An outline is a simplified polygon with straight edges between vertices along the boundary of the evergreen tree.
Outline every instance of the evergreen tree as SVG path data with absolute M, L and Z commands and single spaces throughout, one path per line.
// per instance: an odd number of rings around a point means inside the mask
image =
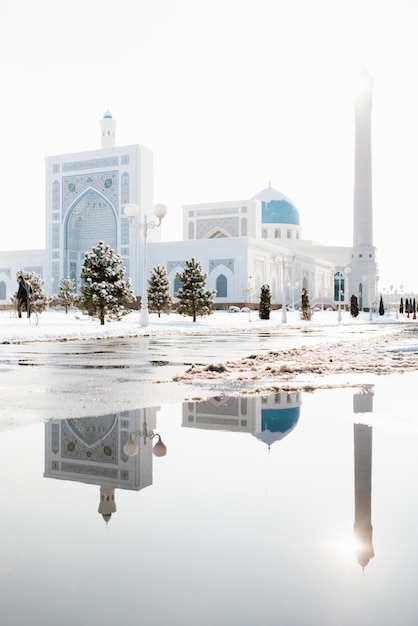
M 23 276 L 25 282 L 29 285 L 31 290 L 30 297 L 30 310 L 31 314 L 35 314 L 36 324 L 38 324 L 41 313 L 47 309 L 49 302 L 48 298 L 44 291 L 44 281 L 40 275 L 32 271 L 27 271 L 23 269 L 16 273 L 16 278 L 19 276 Z
M 405 298 L 405 312 L 409 317 L 409 302 L 408 298 Z
M 400 300 L 399 313 L 402 314 L 404 313 L 404 304 L 402 296 Z
M 359 314 L 358 300 L 357 295 L 353 294 L 350 299 L 350 315 L 353 317 L 357 317 Z
M 271 294 L 269 285 L 266 284 L 261 287 L 260 297 L 259 312 L 259 318 L 265 320 L 270 320 L 271 302 Z
M 171 310 L 173 302 L 172 297 L 169 292 L 169 288 L 170 284 L 165 267 L 158 265 L 153 268 L 148 284 L 147 294 L 148 298 L 149 311 L 158 313 L 159 318 L 162 312 L 169 313 Z
M 379 308 L 379 315 L 383 316 L 385 312 L 383 300 L 382 294 L 380 297 Z
M 301 301 L 301 311 L 300 315 L 301 319 L 307 320 L 307 321 L 311 320 L 313 313 L 313 311 L 310 305 L 309 296 L 306 288 L 302 288 Z
M 129 312 L 128 305 L 134 301 L 134 296 L 129 279 L 125 280 L 126 268 L 122 266 L 122 259 L 110 246 L 101 241 L 91 251 L 86 253 L 80 276 L 83 283 L 80 287 L 81 294 L 79 306 L 91 316 L 100 319 L 100 324 L 104 325 L 106 316 L 117 320 Z
M 77 295 L 75 293 L 75 280 L 70 278 L 66 278 L 61 278 L 58 293 L 53 299 L 54 302 L 57 307 L 64 309 L 67 315 L 70 309 L 77 305 L 78 299 Z
M 186 266 L 182 273 L 176 273 L 177 279 L 181 282 L 181 286 L 174 296 L 178 298 L 177 309 L 178 313 L 185 316 L 191 316 L 194 323 L 197 316 L 203 316 L 211 313 L 213 303 L 216 292 L 211 290 L 206 290 L 206 284 L 207 274 L 203 274 L 201 264 L 193 258 L 186 262 Z

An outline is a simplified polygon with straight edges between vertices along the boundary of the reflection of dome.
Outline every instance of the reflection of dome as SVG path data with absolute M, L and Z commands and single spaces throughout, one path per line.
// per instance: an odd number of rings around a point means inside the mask
M 274 442 L 282 439 L 294 429 L 298 421 L 300 413 L 300 406 L 283 409 L 262 409 L 261 414 L 261 422 L 262 428 L 261 432 L 255 435 L 257 439 L 265 443 L 270 447 Z
M 269 185 L 268 187 L 258 193 L 254 197 L 262 202 L 262 224 L 272 223 L 300 225 L 299 214 L 297 209 L 291 200 Z

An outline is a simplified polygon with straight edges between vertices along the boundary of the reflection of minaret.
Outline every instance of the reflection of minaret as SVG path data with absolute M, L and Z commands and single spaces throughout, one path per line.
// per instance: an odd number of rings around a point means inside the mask
M 357 553 L 357 558 L 364 571 L 364 569 L 374 555 L 374 551 L 372 542 L 371 503 L 372 475 L 372 427 L 362 424 L 354 424 L 354 462 L 355 484 L 355 511 L 354 534 L 358 544 Z
M 358 393 L 355 393 L 353 397 L 353 413 L 373 413 L 373 398 L 374 394 L 373 389 L 373 385 L 363 385 Z

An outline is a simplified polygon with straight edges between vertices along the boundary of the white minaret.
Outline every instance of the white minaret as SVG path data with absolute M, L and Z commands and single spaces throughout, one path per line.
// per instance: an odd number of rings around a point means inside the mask
M 376 281 L 377 267 L 375 261 L 375 249 L 373 245 L 373 217 L 372 194 L 372 157 L 371 134 L 371 117 L 373 78 L 364 67 L 361 74 L 360 87 L 356 95 L 354 107 L 355 111 L 354 200 L 353 233 L 352 269 L 350 291 L 359 297 L 359 309 L 368 309 L 376 298 Z
M 101 148 L 115 147 L 115 138 L 116 120 L 113 119 L 109 111 L 106 111 L 103 117 L 100 121 L 101 133 Z

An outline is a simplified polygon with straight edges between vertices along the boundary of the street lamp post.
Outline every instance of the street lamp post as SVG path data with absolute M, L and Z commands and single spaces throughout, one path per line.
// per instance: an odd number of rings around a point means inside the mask
M 149 317 L 147 291 L 146 283 L 147 281 L 147 241 L 148 229 L 153 229 L 160 226 L 163 219 L 167 212 L 167 207 L 163 204 L 156 204 L 154 207 L 154 214 L 158 221 L 149 220 L 144 213 L 143 221 L 135 223 L 135 219 L 139 216 L 139 208 L 136 204 L 130 203 L 125 205 L 124 212 L 125 216 L 129 218 L 130 224 L 133 227 L 142 229 L 143 235 L 143 252 L 142 275 L 142 289 L 140 315 L 140 326 L 145 327 L 149 324 Z
M 337 319 L 339 323 L 342 319 L 341 314 L 341 297 L 344 292 L 344 302 L 345 300 L 345 296 L 346 286 L 343 291 L 342 289 L 341 291 L 341 281 L 343 277 L 346 281 L 351 273 L 351 268 L 349 267 L 345 267 L 344 270 L 344 274 L 340 269 L 339 274 L 339 283 L 338 304 L 338 310 Z
M 289 254 L 289 259 L 286 261 L 285 257 L 282 257 L 282 292 L 283 296 L 282 300 L 282 323 L 287 323 L 286 300 L 286 289 L 285 272 L 286 268 L 293 265 L 295 259 L 297 254 L 295 250 L 291 250 Z
M 291 290 L 292 296 L 292 310 L 294 310 L 294 290 L 298 288 L 299 284 L 299 282 L 295 282 L 293 285 L 291 282 L 286 283 Z
M 369 316 L 369 321 L 372 321 L 373 317 L 372 310 L 372 306 L 371 297 L 369 291 L 369 289 L 367 289 L 368 295 Z M 367 275 L 363 275 L 362 278 L 363 282 L 366 284 L 368 283 L 371 287 L 371 283 L 369 283 L 368 282 L 368 277 Z M 362 309 L 364 312 L 365 306 L 364 308 L 365 300 L 362 293 Z
M 390 318 L 392 299 L 393 285 L 390 285 L 389 288 L 389 294 L 388 298 L 389 308 L 389 316 Z
M 148 430 L 146 421 L 144 421 L 142 430 L 137 430 L 130 433 L 129 437 L 124 446 L 124 453 L 128 456 L 133 456 L 138 455 L 139 447 L 134 438 L 134 437 L 139 440 L 143 439 L 144 444 L 147 444 L 148 440 L 152 441 L 156 437 L 159 439 L 153 448 L 153 454 L 158 457 L 166 456 L 167 449 L 164 443 L 163 443 L 159 434 L 155 433 L 151 430 Z

